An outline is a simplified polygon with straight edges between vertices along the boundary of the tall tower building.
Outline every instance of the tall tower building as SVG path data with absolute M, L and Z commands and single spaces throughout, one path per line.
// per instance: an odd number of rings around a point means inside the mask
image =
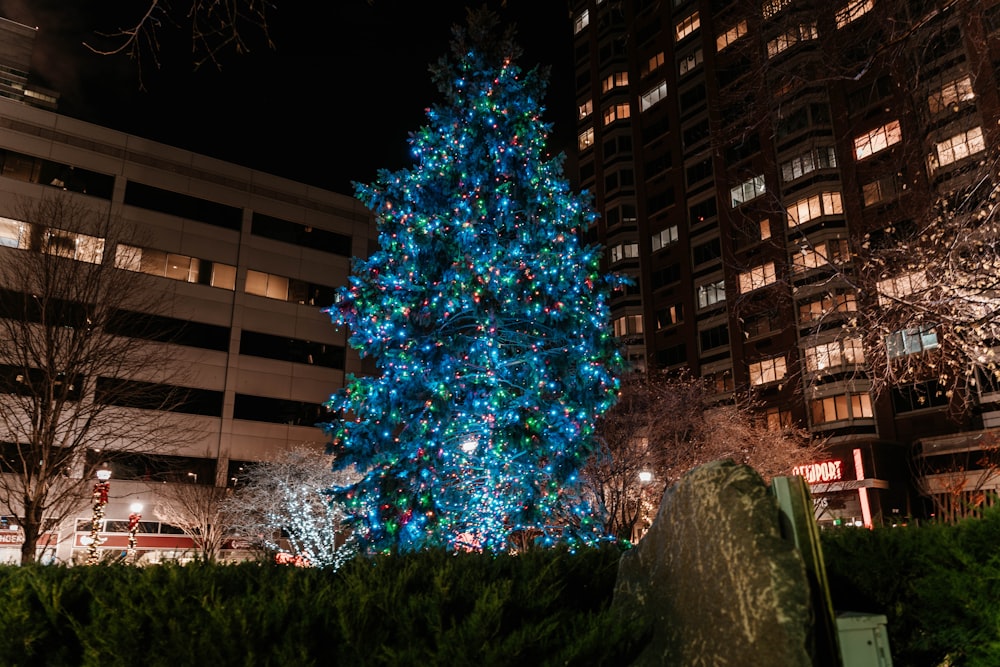
M 721 401 L 748 390 L 762 403 L 761 416 L 775 429 L 798 423 L 829 442 L 829 458 L 798 470 L 812 482 L 821 521 L 871 524 L 977 506 L 996 488 L 995 466 L 981 456 L 993 448 L 995 382 L 969 366 L 955 385 L 933 363 L 954 329 L 935 319 L 891 324 L 888 314 L 905 278 L 915 285 L 915 271 L 903 272 L 900 249 L 917 235 L 949 201 L 974 212 L 970 200 L 983 202 L 999 138 L 1000 3 L 950 0 L 573 0 L 578 184 L 592 192 L 601 218 L 592 235 L 606 247 L 609 268 L 634 276 L 637 286 L 614 301 L 614 328 L 637 369 L 688 369 L 714 383 Z M 875 250 L 897 250 L 894 266 Z M 898 369 L 919 359 L 922 370 L 904 373 Z
M 28 26 L 0 17 L 0 96 L 20 102 L 52 110 L 57 106 L 58 95 L 53 91 L 31 84 L 28 80 L 37 28 Z

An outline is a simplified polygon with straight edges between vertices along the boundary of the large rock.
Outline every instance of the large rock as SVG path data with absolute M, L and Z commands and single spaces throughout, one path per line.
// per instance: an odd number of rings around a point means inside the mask
M 809 643 L 812 625 L 809 585 L 802 558 L 792 544 L 780 537 L 778 505 L 755 470 L 726 460 L 697 467 L 666 491 L 654 524 L 636 548 L 624 554 L 620 563 L 613 604 L 618 610 L 640 621 L 653 621 L 653 637 L 634 665 L 668 665 L 672 667 L 811 667 Z

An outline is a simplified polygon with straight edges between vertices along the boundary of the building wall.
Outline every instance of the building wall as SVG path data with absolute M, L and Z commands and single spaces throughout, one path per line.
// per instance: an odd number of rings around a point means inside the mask
M 312 413 L 344 383 L 345 374 L 365 372 L 357 353 L 348 349 L 345 330 L 335 328 L 319 307 L 329 301 L 333 289 L 347 282 L 352 256 L 366 256 L 374 243 L 374 226 L 369 212 L 355 199 L 9 101 L 0 99 L 0 216 L 15 218 L 23 203 L 62 192 L 101 215 L 116 216 L 140 229 L 143 249 L 176 254 L 168 260 L 191 258 L 235 267 L 235 289 L 154 276 L 150 304 L 165 305 L 164 314 L 198 325 L 213 325 L 212 335 L 222 340 L 212 345 L 173 346 L 188 386 L 222 393 L 222 409 L 215 415 L 177 415 L 178 427 L 193 434 L 178 455 L 202 459 L 200 470 L 182 482 L 230 486 L 240 462 L 266 460 L 295 444 L 308 443 L 322 448 L 325 436 L 306 415 L 295 424 L 266 408 L 272 398 L 314 406 Z M 144 518 L 155 531 L 156 482 L 112 477 L 108 521 L 126 520 L 131 502 L 144 504 Z M 316 363 L 304 353 L 292 361 L 280 358 L 286 339 L 326 346 L 333 367 Z M 291 281 L 283 299 L 248 293 L 248 276 L 260 284 L 262 274 Z M 55 556 L 68 561 L 80 548 L 80 533 L 65 525 Z M 0 559 L 17 558 L 16 539 L 0 535 Z M 139 547 L 164 541 L 154 535 L 139 534 Z M 89 506 L 82 506 L 78 520 L 90 520 Z M 165 549 L 175 549 L 176 535 Z M 47 180 L 54 173 L 70 175 Z

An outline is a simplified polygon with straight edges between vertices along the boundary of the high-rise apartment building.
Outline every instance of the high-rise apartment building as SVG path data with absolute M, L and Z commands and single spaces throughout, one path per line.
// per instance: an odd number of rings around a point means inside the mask
M 29 75 L 31 71 L 31 62 L 37 29 L 0 17 L 0 96 L 35 106 L 55 110 L 58 102 L 58 96 L 56 92 L 29 82 Z
M 901 243 L 902 231 L 926 225 L 942 201 L 975 198 L 977 187 L 994 176 L 989 168 L 999 142 L 1000 3 L 942 0 L 571 0 L 576 88 L 578 185 L 592 192 L 601 218 L 592 233 L 606 248 L 609 267 L 634 276 L 636 285 L 613 302 L 614 328 L 638 369 L 688 369 L 714 383 L 721 401 L 748 389 L 762 402 L 762 418 L 776 429 L 795 423 L 828 440 L 830 457 L 799 469 L 813 485 L 821 522 L 890 523 L 904 516 L 962 512 L 981 503 L 998 484 L 989 455 L 997 416 L 993 381 L 965 381 L 944 389 L 933 369 L 933 354 L 947 343 L 947 323 L 920 323 L 875 331 L 873 318 L 906 276 L 886 264 L 879 283 L 865 283 L 861 277 L 872 274 L 871 249 Z M 923 375 L 900 376 L 892 372 L 906 358 L 926 358 Z
M 12 262 L 18 253 L 49 252 L 77 262 L 112 262 L 119 271 L 132 273 L 149 285 L 148 312 L 124 312 L 115 333 L 136 337 L 170 335 L 163 339 L 172 349 L 173 364 L 163 377 L 98 378 L 97 391 L 137 380 L 154 397 L 156 382 L 164 383 L 164 392 L 183 378 L 183 400 L 171 404 L 167 415 L 181 444 L 161 451 L 155 448 L 114 456 L 114 441 L 87 454 L 96 461 L 110 455 L 111 490 L 100 537 L 102 551 L 124 551 L 131 503 L 144 504 L 136 545 L 148 562 L 188 554 L 192 542 L 155 514 L 156 503 L 166 485 L 234 486 L 247 463 L 276 458 L 290 447 L 309 444 L 322 450 L 326 437 L 316 425 L 326 414 L 322 404 L 343 385 L 346 373 L 372 372 L 347 345 L 346 332 L 333 326 L 321 309 L 333 303 L 335 289 L 347 282 L 352 256 L 366 256 L 375 242 L 371 215 L 357 199 L 136 137 L 0 98 L 0 262 Z M 116 246 L 73 229 L 60 229 L 58 220 L 24 219 L 33 202 L 62 196 L 100 219 L 121 219 L 126 226 L 141 230 L 142 245 Z M 47 555 L 69 563 L 86 551 L 92 520 L 89 498 L 83 497 L 77 514 L 42 537 Z M 0 561 L 18 561 L 21 545 L 17 515 L 0 517 Z M 129 439 L 128 414 L 138 415 L 148 408 L 110 390 L 102 396 L 79 396 L 72 400 L 109 400 L 127 416 L 120 438 Z M 0 381 L 5 388 L 17 387 L 21 367 L 0 358 Z M 7 432 L 0 434 L 0 457 L 18 456 Z M 0 285 L 0 296 L 10 295 L 10 285 Z

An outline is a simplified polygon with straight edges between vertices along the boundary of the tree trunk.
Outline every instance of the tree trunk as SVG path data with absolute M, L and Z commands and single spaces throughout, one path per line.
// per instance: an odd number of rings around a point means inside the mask
M 41 508 L 37 507 L 30 500 L 25 499 L 25 509 L 24 516 L 21 522 L 21 528 L 24 538 L 21 549 L 21 565 L 31 564 L 36 562 L 37 543 L 41 532 L 42 525 Z

